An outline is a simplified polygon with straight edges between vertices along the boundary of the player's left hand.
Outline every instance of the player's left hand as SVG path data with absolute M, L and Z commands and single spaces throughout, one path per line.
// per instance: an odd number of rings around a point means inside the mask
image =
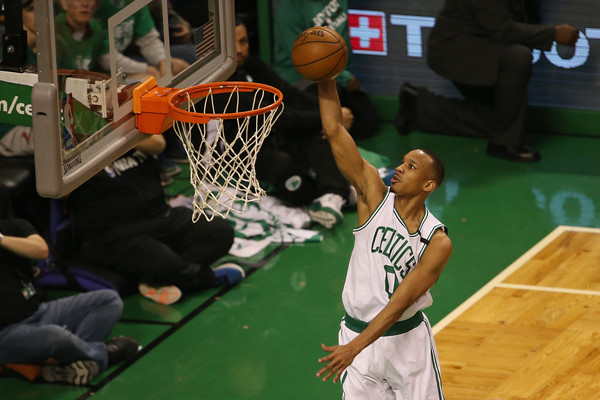
M 321 344 L 323 350 L 331 353 L 331 354 L 318 359 L 319 363 L 329 362 L 322 369 L 317 372 L 317 377 L 321 377 L 323 374 L 328 373 L 322 378 L 323 382 L 327 381 L 331 376 L 335 374 L 333 381 L 335 383 L 339 380 L 341 375 L 346 368 L 351 364 L 357 353 L 352 348 L 347 345 L 332 346 L 328 346 Z

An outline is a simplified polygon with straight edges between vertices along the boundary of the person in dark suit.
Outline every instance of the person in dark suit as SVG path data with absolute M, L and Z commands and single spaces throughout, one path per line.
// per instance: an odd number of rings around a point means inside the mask
M 524 162 L 537 162 L 541 154 L 523 143 L 523 132 L 527 103 L 527 89 L 532 69 L 532 49 L 550 50 L 554 40 L 559 44 L 574 46 L 579 34 L 577 29 L 567 24 L 553 25 L 539 25 L 539 0 L 446 0 L 428 39 L 428 65 L 437 74 L 452 81 L 463 96 L 464 100 L 447 98 L 433 93 L 424 88 L 418 88 L 407 83 L 400 89 L 400 109 L 396 117 L 396 127 L 401 134 L 407 134 L 413 129 L 456 135 L 489 138 L 487 153 L 491 156 Z

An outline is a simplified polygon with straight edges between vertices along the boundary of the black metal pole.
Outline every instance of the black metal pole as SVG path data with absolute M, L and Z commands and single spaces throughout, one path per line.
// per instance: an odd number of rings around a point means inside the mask
M 5 32 L 2 36 L 2 51 L 3 59 L 0 65 L 0 69 L 18 72 L 23 72 L 27 63 L 27 34 L 23 27 L 22 6 L 21 0 L 4 0 Z

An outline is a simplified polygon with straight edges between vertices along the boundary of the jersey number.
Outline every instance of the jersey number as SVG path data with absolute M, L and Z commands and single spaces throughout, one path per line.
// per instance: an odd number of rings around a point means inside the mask
M 399 281 L 397 276 L 395 273 L 395 268 L 391 265 L 384 265 L 384 269 L 386 273 L 385 278 L 385 289 L 387 293 L 389 298 L 391 298 L 394 292 L 399 285 Z

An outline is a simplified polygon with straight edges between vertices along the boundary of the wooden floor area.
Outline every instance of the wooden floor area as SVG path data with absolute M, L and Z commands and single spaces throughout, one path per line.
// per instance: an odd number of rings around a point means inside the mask
M 600 229 L 577 228 L 560 226 L 435 326 L 434 331 L 440 358 L 446 400 L 509 400 L 600 399 L 600 291 Z M 479 266 L 485 269 L 485 259 Z

